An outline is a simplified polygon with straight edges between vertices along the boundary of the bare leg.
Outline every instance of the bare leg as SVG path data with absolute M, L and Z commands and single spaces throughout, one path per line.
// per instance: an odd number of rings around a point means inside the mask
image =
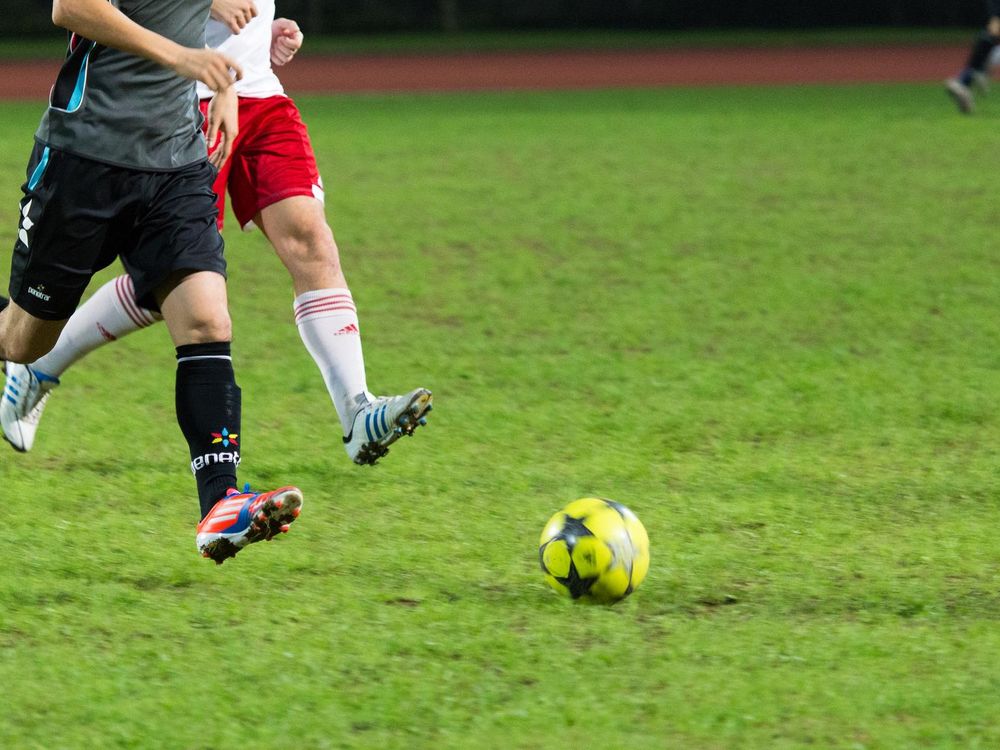
M 346 288 L 347 284 L 341 267 L 338 250 L 332 231 L 327 223 L 322 202 L 306 195 L 286 199 L 267 207 L 256 217 L 255 222 L 267 236 L 292 278 L 296 296 L 318 289 Z
M 232 336 L 231 322 L 228 310 L 226 282 L 224 277 L 214 272 L 203 271 L 175 276 L 157 290 L 157 296 L 163 316 L 175 346 L 230 341 Z
M 43 320 L 32 315 L 12 301 L 0 314 L 0 360 L 25 364 L 32 362 L 47 353 L 55 344 L 67 320 L 53 321 Z

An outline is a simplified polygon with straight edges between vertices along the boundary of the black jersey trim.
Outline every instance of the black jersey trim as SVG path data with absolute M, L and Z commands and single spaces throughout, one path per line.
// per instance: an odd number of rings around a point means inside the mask
M 56 110 L 68 113 L 74 113 L 82 106 L 86 91 L 89 64 L 91 56 L 97 46 L 96 42 L 80 38 L 74 35 L 65 60 L 50 94 L 50 107 Z

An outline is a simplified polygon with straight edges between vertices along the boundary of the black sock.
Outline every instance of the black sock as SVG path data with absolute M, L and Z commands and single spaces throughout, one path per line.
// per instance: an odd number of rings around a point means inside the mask
M 999 42 L 998 38 L 991 35 L 984 29 L 975 39 L 967 64 L 967 68 L 980 72 L 985 72 L 990 55 Z
M 236 473 L 240 461 L 241 427 L 241 392 L 236 383 L 231 360 L 231 345 L 227 342 L 185 345 L 177 348 L 176 407 L 178 422 L 189 445 L 192 460 L 191 467 L 197 481 L 202 519 L 209 512 L 216 502 L 224 496 L 227 489 L 237 486 Z

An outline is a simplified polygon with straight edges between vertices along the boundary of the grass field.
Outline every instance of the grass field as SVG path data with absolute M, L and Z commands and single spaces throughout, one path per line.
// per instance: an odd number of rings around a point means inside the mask
M 0 721 L 2 748 L 677 748 L 682 750 L 1000 747 L 1000 551 L 997 544 L 1000 365 L 994 152 L 999 103 L 987 99 L 977 119 L 959 119 L 937 86 L 866 87 L 302 99 L 328 186 L 328 207 L 360 309 L 372 388 L 394 393 L 423 383 L 436 391 L 433 424 L 371 470 L 349 465 L 320 380 L 290 321 L 291 290 L 260 235 L 228 233 L 237 366 L 245 400 L 243 479 L 261 485 L 300 483 L 307 505 L 292 533 L 217 568 L 194 554 L 194 488 L 173 414 L 173 353 L 164 329 L 145 332 L 94 355 L 69 374 L 51 402 L 34 453 L 0 453 L 0 475 L 7 512 L 0 552 L 0 678 L 10 702 Z M 536 538 L 547 517 L 569 499 L 596 493 L 631 505 L 649 529 L 654 560 L 648 580 L 630 600 L 611 608 L 577 606 L 548 592 L 537 568 Z M 6 105 L 0 140 L 0 214 L 11 244 L 37 105 Z

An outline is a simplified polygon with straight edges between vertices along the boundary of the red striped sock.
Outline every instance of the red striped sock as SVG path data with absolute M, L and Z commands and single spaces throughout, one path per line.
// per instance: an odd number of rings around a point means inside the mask
M 319 368 L 342 423 L 345 435 L 349 433 L 358 404 L 370 397 L 367 388 L 358 316 L 350 289 L 334 288 L 307 292 L 294 299 L 295 321 L 303 342 Z
M 53 377 L 59 377 L 73 364 L 97 348 L 156 322 L 161 319 L 159 315 L 140 306 L 136 301 L 133 283 L 128 276 L 120 276 L 105 284 L 75 311 L 62 332 L 56 345 L 50 352 L 33 364 L 36 369 Z

